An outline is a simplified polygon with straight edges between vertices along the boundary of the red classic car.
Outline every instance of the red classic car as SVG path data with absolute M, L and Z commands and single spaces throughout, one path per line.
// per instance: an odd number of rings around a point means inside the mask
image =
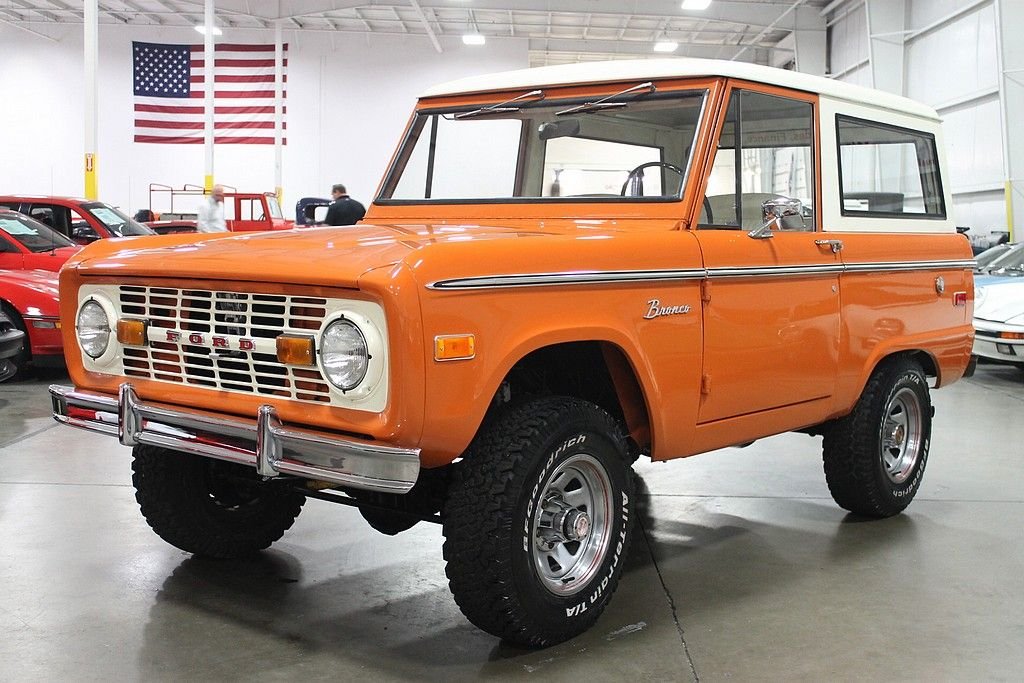
M 36 366 L 58 366 L 64 364 L 62 335 L 58 311 L 58 281 L 55 273 L 37 270 L 0 270 L 0 311 L 12 320 L 15 326 L 27 334 L 28 342 L 19 354 L 10 360 L 22 371 L 29 362 Z
M 118 209 L 102 202 L 69 197 L 21 195 L 0 195 L 0 209 L 8 209 L 21 212 L 47 225 L 77 243 L 83 245 L 102 238 L 140 236 L 156 234 L 149 227 L 131 219 Z
M 64 263 L 81 248 L 65 236 L 35 220 L 15 211 L 0 210 L 0 269 L 13 270 L 26 270 L 39 269 L 57 272 Z

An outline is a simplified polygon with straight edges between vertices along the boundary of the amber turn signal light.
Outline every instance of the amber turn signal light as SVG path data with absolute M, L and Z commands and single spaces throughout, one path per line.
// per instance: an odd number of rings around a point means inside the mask
M 1000 332 L 999 337 L 1003 339 L 1024 340 L 1024 333 L 1011 332 L 1007 332 L 1003 331 L 1005 332 Z
M 117 321 L 116 330 L 116 336 L 119 343 L 130 346 L 145 346 L 147 342 L 146 336 L 147 326 L 145 321 L 133 319 L 121 319 Z
M 287 335 L 279 335 L 276 339 L 276 347 L 278 362 L 291 365 L 310 366 L 315 365 L 315 351 L 313 338 L 305 336 Z
M 460 335 L 443 335 L 435 337 L 435 349 L 434 356 L 436 361 L 470 359 L 475 356 L 475 336 L 471 334 L 464 334 Z

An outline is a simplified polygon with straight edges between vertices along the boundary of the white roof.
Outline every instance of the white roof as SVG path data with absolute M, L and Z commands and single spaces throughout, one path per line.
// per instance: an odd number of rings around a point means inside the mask
M 675 78 L 716 76 L 740 79 L 776 85 L 818 94 L 833 98 L 886 109 L 935 120 L 940 119 L 934 109 L 911 99 L 818 76 L 737 61 L 675 58 L 671 59 L 641 59 L 608 61 L 549 66 L 495 73 L 465 78 L 437 85 L 425 91 L 421 97 L 429 97 L 586 83 L 653 80 Z

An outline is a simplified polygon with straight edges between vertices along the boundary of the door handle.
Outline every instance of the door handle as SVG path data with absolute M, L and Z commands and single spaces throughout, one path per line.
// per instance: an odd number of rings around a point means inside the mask
M 843 246 L 843 241 L 836 239 L 818 239 L 820 240 L 815 240 L 815 244 L 820 247 L 821 246 L 829 246 L 833 253 L 837 253 L 842 250 Z

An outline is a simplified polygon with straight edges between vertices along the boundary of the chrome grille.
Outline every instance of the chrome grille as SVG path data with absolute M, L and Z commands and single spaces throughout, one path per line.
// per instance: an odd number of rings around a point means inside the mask
M 269 395 L 313 403 L 331 403 L 330 389 L 319 368 L 283 365 L 264 343 L 249 351 L 223 349 L 189 343 L 189 333 L 271 341 L 283 333 L 319 336 L 331 300 L 326 298 L 132 285 L 120 285 L 118 289 L 118 302 L 123 315 L 148 320 L 151 333 L 148 347 L 127 347 L 123 349 L 123 374 L 130 376 L 252 394 Z M 174 341 L 158 336 L 161 329 L 182 332 L 181 339 Z

